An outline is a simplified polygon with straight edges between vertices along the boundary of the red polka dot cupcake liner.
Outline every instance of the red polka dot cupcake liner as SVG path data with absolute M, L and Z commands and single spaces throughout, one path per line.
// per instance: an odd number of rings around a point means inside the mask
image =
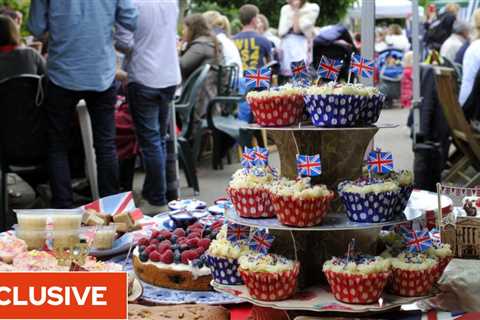
M 447 266 L 452 259 L 452 256 L 449 256 L 445 257 L 438 257 L 438 265 L 436 278 L 435 282 L 437 282 L 441 277 Z
M 247 98 L 249 104 L 254 115 L 257 124 L 266 127 L 273 127 L 288 126 L 298 124 L 302 119 L 304 108 L 304 101 L 302 95 L 288 95 L 290 96 L 274 97 L 265 97 Z
M 395 294 L 400 296 L 409 297 L 415 297 L 428 295 L 437 279 L 438 273 L 438 264 L 434 267 L 429 269 L 423 270 L 406 270 L 397 268 L 393 268 L 392 278 L 391 285 L 391 291 Z
M 342 302 L 352 304 L 367 304 L 376 303 L 379 299 L 386 285 L 391 274 L 390 272 L 384 272 L 362 275 L 357 275 L 331 271 L 331 270 L 324 271 L 324 272 L 331 289 L 332 293 L 336 299 Z
M 271 218 L 275 217 L 275 214 L 268 190 L 263 188 L 228 188 L 227 193 L 235 208 L 238 215 L 243 218 Z
M 300 269 L 300 265 L 297 261 L 292 270 L 281 272 L 252 272 L 240 269 L 240 274 L 246 286 L 251 297 L 258 300 L 267 301 L 274 301 L 285 300 L 293 296 L 295 293 L 297 285 L 297 281 Z
M 285 225 L 297 227 L 308 227 L 321 224 L 330 207 L 330 203 L 334 196 L 333 191 L 330 195 L 313 199 L 303 199 L 295 198 L 292 196 L 282 196 L 271 194 L 271 198 L 275 212 L 279 221 Z

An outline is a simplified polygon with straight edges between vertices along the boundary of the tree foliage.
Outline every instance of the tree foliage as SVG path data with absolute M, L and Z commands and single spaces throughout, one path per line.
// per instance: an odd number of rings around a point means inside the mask
M 26 20 L 28 17 L 28 13 L 30 4 L 30 0 L 0 0 L 0 8 L 5 7 L 7 7 L 14 10 L 22 12 L 23 16 L 22 34 L 27 34 L 28 32 L 26 29 Z

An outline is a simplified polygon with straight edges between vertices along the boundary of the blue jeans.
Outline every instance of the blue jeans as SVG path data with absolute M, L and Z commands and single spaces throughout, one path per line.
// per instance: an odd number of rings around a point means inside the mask
M 72 130 L 78 102 L 83 98 L 86 102 L 92 125 L 94 145 L 96 157 L 99 192 L 101 197 L 111 195 L 119 192 L 118 173 L 118 162 L 115 138 L 116 132 L 114 115 L 116 98 L 116 92 L 113 86 L 103 92 L 85 91 L 73 91 L 60 87 L 49 81 L 47 87 L 45 107 L 49 125 L 48 131 L 49 141 L 48 168 L 52 193 L 52 207 L 57 208 L 70 208 L 74 205 L 68 154 L 71 144 Z
M 135 125 L 136 133 L 142 155 L 146 175 L 143 187 L 142 195 L 151 205 L 160 206 L 167 204 L 166 192 L 167 188 L 166 183 L 166 145 L 165 140 L 170 122 L 170 104 L 173 98 L 175 91 L 175 86 L 159 89 L 152 88 L 136 83 L 130 83 L 128 86 L 128 101 L 133 120 Z

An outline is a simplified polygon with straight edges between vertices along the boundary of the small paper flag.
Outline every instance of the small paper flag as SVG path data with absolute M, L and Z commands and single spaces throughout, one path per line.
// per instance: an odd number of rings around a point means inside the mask
M 270 86 L 271 74 L 271 69 L 267 67 L 262 67 L 264 68 L 256 69 L 246 70 L 244 74 L 244 79 L 245 77 L 247 89 L 265 88 L 269 88 Z
M 358 54 L 353 54 L 350 66 L 350 71 L 358 76 L 362 77 L 363 78 L 370 78 L 373 76 L 375 69 L 375 64 L 374 60 L 372 60 L 365 58 Z
M 404 240 L 406 246 L 408 251 L 414 253 L 418 252 L 418 253 L 427 251 L 431 247 L 434 245 L 428 231 L 425 230 L 419 231 L 402 227 L 401 230 Z
M 369 153 L 368 160 L 368 171 L 372 173 L 388 173 L 393 171 L 393 156 L 391 152 L 382 152 L 378 149 Z
M 253 235 L 250 241 L 249 246 L 251 250 L 264 254 L 267 254 L 272 245 L 274 238 L 273 236 L 267 233 L 265 229 L 258 229 Z
M 337 59 L 329 59 L 324 56 L 322 56 L 317 70 L 317 74 L 319 78 L 327 79 L 332 80 L 336 80 L 339 73 L 341 69 L 343 64 L 341 60 Z
M 322 169 L 320 155 L 314 155 L 310 156 L 306 155 L 301 155 L 297 154 L 297 172 L 299 176 L 320 176 L 322 172 Z
M 229 223 L 227 227 L 227 239 L 232 242 L 236 242 L 246 240 L 248 240 L 250 233 L 250 227 L 236 224 L 231 224 Z

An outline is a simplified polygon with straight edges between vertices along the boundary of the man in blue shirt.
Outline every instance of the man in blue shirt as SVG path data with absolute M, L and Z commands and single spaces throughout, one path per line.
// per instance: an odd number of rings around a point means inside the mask
M 116 155 L 114 109 L 116 93 L 113 85 L 116 67 L 116 59 L 113 44 L 113 30 L 116 23 L 133 32 L 136 27 L 137 11 L 131 0 L 90 0 L 72 1 L 50 0 L 35 0 L 31 2 L 28 26 L 33 35 L 40 37 L 47 33 L 49 45 L 47 67 L 48 80 L 45 106 L 49 124 L 49 146 L 48 167 L 52 192 L 52 206 L 56 208 L 68 208 L 73 206 L 73 200 L 68 155 L 72 126 L 76 106 L 81 99 L 85 99 L 92 122 L 94 145 L 96 156 L 100 196 L 104 196 L 118 192 L 118 160 Z

